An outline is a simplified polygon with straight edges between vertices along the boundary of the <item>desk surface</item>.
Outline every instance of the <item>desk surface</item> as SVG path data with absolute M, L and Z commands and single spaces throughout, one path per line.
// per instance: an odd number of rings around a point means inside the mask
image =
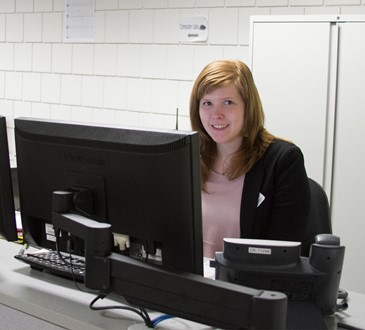
M 120 310 L 96 311 L 89 309 L 89 303 L 95 298 L 96 294 L 79 291 L 73 282 L 47 273 L 34 270 L 14 258 L 21 248 L 20 244 L 10 243 L 0 239 L 0 262 L 1 266 L 0 279 L 0 303 L 43 320 L 68 329 L 113 329 L 136 330 L 147 329 L 138 315 L 131 312 Z M 325 318 L 329 329 L 336 329 L 337 320 L 365 329 L 365 317 L 362 313 L 365 309 L 365 295 L 350 292 L 348 311 Z M 181 330 L 212 330 L 211 327 L 182 319 L 174 318 L 160 323 L 157 329 Z M 105 299 L 97 304 L 105 306 L 123 304 L 122 297 L 111 295 L 109 299 Z M 161 313 L 151 312 L 151 318 L 161 315 Z
M 89 308 L 89 303 L 97 296 L 92 293 L 79 291 L 71 280 L 65 279 L 43 272 L 33 270 L 27 265 L 13 258 L 20 251 L 21 245 L 5 241 L 0 238 L 0 262 L 1 266 L 0 277 L 0 303 L 41 319 L 68 329 L 86 329 L 90 330 L 101 329 L 141 330 L 146 329 L 141 318 L 132 312 L 120 310 L 94 311 Z M 160 323 L 158 329 L 177 329 L 209 330 L 213 328 L 177 318 L 164 321 Z M 122 304 L 124 300 L 120 297 L 111 295 L 110 300 L 106 298 L 97 304 L 97 306 L 106 306 Z M 161 315 L 162 313 L 150 312 L 151 318 Z

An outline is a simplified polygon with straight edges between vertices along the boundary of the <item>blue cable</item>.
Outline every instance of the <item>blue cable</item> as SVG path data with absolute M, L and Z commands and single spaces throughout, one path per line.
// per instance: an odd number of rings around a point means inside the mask
M 152 320 L 151 320 L 153 327 L 156 327 L 157 324 L 163 321 L 174 317 L 166 314 L 165 315 L 161 315 Z

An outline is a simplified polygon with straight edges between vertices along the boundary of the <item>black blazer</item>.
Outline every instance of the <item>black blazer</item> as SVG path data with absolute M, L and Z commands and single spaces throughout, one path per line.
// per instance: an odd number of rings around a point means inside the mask
M 296 145 L 282 140 L 276 139 L 270 145 L 262 158 L 258 160 L 249 172 L 247 172 L 244 183 L 241 204 L 240 220 L 241 238 L 299 241 L 302 242 L 302 250 L 301 254 L 307 256 L 309 252 L 310 242 L 305 242 L 305 230 L 309 212 L 310 196 L 309 184 L 304 164 L 304 158 L 302 152 Z M 258 207 L 258 203 L 260 192 L 265 198 Z

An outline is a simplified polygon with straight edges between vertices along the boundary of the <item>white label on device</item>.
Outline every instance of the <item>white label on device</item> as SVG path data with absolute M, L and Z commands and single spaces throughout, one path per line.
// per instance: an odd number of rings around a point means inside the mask
M 46 223 L 45 225 L 46 239 L 49 241 L 55 242 L 56 240 L 54 228 L 52 224 L 50 224 Z
M 271 249 L 266 248 L 250 247 L 249 246 L 248 251 L 249 253 L 254 254 L 260 254 L 271 255 Z

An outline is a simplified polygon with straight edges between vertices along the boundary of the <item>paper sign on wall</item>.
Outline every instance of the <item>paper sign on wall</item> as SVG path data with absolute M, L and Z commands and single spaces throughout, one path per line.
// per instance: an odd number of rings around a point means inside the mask
M 94 0 L 66 0 L 65 17 L 65 21 L 64 42 L 92 42 L 94 29 L 93 30 L 94 20 Z
M 208 21 L 206 17 L 183 17 L 180 22 L 179 29 L 179 40 L 182 42 L 203 42 L 207 40 L 208 34 Z

